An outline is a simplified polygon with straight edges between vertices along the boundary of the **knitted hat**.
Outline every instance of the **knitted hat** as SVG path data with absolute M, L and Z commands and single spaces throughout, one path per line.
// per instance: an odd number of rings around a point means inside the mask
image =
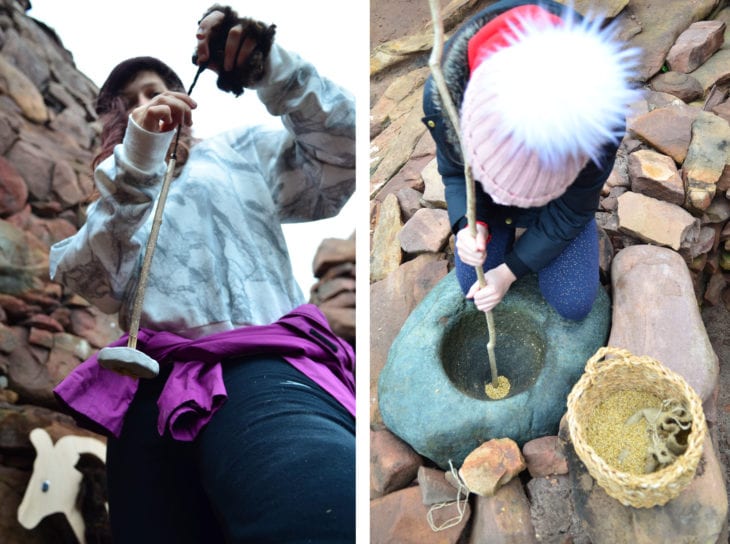
M 106 112 L 110 109 L 113 100 L 134 78 L 140 71 L 153 71 L 159 75 L 170 90 L 184 91 L 184 86 L 178 76 L 168 65 L 153 57 L 142 56 L 128 59 L 120 63 L 113 69 L 101 88 L 96 103 L 96 112 L 100 115 Z
M 467 161 L 475 177 L 496 203 L 524 207 L 541 206 L 563 194 L 589 160 L 598 162 L 601 148 L 610 141 L 618 142 L 622 138 L 628 105 L 640 95 L 629 84 L 638 51 L 621 49 L 623 45 L 613 39 L 614 27 L 599 28 L 603 21 L 577 21 L 577 15 L 568 15 L 562 19 L 537 6 L 531 5 L 511 9 L 491 21 L 471 38 L 468 52 L 471 76 L 465 90 L 461 113 L 461 136 Z

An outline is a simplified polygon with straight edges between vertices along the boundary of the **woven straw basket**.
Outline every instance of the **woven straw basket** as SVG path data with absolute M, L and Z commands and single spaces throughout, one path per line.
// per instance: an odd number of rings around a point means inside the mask
M 693 479 L 701 455 L 707 429 L 700 398 L 681 376 L 649 357 L 636 356 L 625 350 L 611 347 L 603 347 L 587 362 L 585 371 L 568 396 L 566 417 L 572 442 L 577 454 L 592 476 L 607 494 L 627 506 L 646 508 L 664 504 L 676 497 Z M 639 475 L 620 471 L 608 465 L 586 442 L 585 431 L 590 415 L 602 402 L 615 393 L 624 390 L 638 390 L 653 394 L 662 399 L 671 398 L 685 401 L 692 417 L 692 427 L 687 439 L 688 445 L 687 450 L 668 466 L 655 472 Z

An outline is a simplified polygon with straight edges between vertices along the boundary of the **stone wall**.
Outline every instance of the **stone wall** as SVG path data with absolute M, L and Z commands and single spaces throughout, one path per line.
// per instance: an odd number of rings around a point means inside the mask
M 55 441 L 67 434 L 90 435 L 76 427 L 71 419 L 57 412 L 51 389 L 64 375 L 96 349 L 119 336 L 117 322 L 48 280 L 48 247 L 75 232 L 83 219 L 83 203 L 92 190 L 90 163 L 99 132 L 93 106 L 98 88 L 75 67 L 72 57 L 53 30 L 25 15 L 27 4 L 10 0 L 1 0 L 0 5 L 0 247 L 0 425 L 0 502 L 4 505 L 0 519 L 0 540 L 7 543 L 76 542 L 63 515 L 56 514 L 31 531 L 22 527 L 17 520 L 17 510 L 32 470 L 35 453 L 27 435 L 34 428 L 43 427 Z

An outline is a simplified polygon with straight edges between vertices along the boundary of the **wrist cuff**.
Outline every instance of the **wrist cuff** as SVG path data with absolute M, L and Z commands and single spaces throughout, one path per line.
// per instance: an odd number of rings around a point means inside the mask
M 164 163 L 165 157 L 175 134 L 175 130 L 159 133 L 154 133 L 146 130 L 137 124 L 130 115 L 123 143 L 123 148 L 125 156 L 129 163 L 140 171 L 149 173 L 154 172 L 158 169 L 160 164 Z
M 490 231 L 489 226 L 486 222 L 482 221 L 476 221 L 476 224 L 484 226 L 487 231 L 487 235 L 486 244 L 488 245 L 490 242 L 492 238 L 491 229 Z
M 505 263 L 515 276 L 518 279 L 522 277 L 531 272 L 528 266 L 524 264 L 520 258 L 513 252 L 511 252 L 505 256 Z

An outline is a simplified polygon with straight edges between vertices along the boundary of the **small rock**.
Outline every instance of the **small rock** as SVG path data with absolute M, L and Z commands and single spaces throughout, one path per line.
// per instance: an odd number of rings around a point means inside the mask
M 715 244 L 716 237 L 716 232 L 714 228 L 710 226 L 702 226 L 697 240 L 687 247 L 683 247 L 679 252 L 687 261 L 691 261 L 710 252 Z
M 0 401 L 9 404 L 15 404 L 18 402 L 19 396 L 16 392 L 8 389 L 0 389 Z
M 46 278 L 48 273 L 48 247 L 30 233 L 19 229 L 8 222 L 0 220 L 0 292 L 17 295 L 40 286 L 41 280 Z
M 10 96 L 20 108 L 25 117 L 35 123 L 41 124 L 45 122 L 50 118 L 42 96 L 34 84 L 24 73 L 19 70 L 8 61 L 4 55 L 0 59 L 0 93 Z
M 724 39 L 725 22 L 720 21 L 699 21 L 692 24 L 683 32 L 679 36 L 667 55 L 667 63 L 672 70 L 684 73 L 689 73 L 693 71 L 707 60 L 722 46 Z
M 55 162 L 53 169 L 51 185 L 54 195 L 64 209 L 68 208 L 80 203 L 88 197 L 79 183 L 78 177 L 70 164 L 67 161 L 61 160 Z
M 673 95 L 679 98 L 686 103 L 690 103 L 703 97 L 704 91 L 701 84 L 693 77 L 687 74 L 676 71 L 670 71 L 668 72 L 659 74 L 652 79 L 650 83 L 652 88 L 656 91 L 668 93 Z
M 520 481 L 515 479 L 498 489 L 495 495 L 491 497 L 476 496 L 472 517 L 472 527 L 468 544 L 530 544 L 537 541 L 530 514 L 530 505 Z
M 446 209 L 445 188 L 441 176 L 438 171 L 437 159 L 433 158 L 424 169 L 421 174 L 425 187 L 425 191 L 423 195 L 424 202 L 430 207 L 442 209 Z
M 571 493 L 571 483 L 568 475 L 552 475 L 554 476 L 533 478 L 527 484 L 527 491 L 530 501 L 531 519 L 538 542 L 551 543 L 591 544 L 579 519 L 576 514 Z
M 370 187 L 370 193 L 376 191 L 381 187 L 407 162 L 415 147 L 426 130 L 425 126 L 421 120 L 423 115 L 419 108 L 414 108 L 411 112 L 402 116 L 394 121 L 372 140 L 373 145 L 378 149 L 378 153 L 373 162 Z
M 459 471 L 460 476 L 471 492 L 483 496 L 492 496 L 502 486 L 511 480 L 526 468 L 526 464 L 517 444 L 509 438 L 502 438 L 489 440 L 467 455 Z
M 4 158 L 0 156 L 0 179 L 2 182 L 0 185 L 0 216 L 5 217 L 18 212 L 23 209 L 26 204 L 28 196 L 28 192 L 27 187 L 23 179 L 11 163 Z
M 373 234 L 370 261 L 370 269 L 371 281 L 380 281 L 400 266 L 402 259 L 402 252 L 398 234 L 402 230 L 401 211 L 397 197 L 392 194 L 388 194 L 381 205 L 377 222 Z
M 404 187 L 396 193 L 404 221 L 408 221 L 422 206 L 421 201 L 423 197 L 422 193 L 410 187 Z
M 2 353 L 9 354 L 17 347 L 19 343 L 18 339 L 12 329 L 3 324 L 0 324 L 0 352 Z
M 72 308 L 70 315 L 70 332 L 76 336 L 84 338 L 95 348 L 102 348 L 121 337 L 123 331 L 120 328 L 116 316 L 109 315 L 102 312 L 97 308 L 93 306 L 78 308 Z
M 424 208 L 417 211 L 397 235 L 403 250 L 406 254 L 415 255 L 426 253 L 436 253 L 442 249 L 451 235 L 451 231 L 448 214 L 445 210 Z
M 449 528 L 436 532 L 430 526 L 427 518 L 430 507 L 423 504 L 420 491 L 416 485 L 373 500 L 370 504 L 370 544 L 457 544 L 460 540 L 462 533 L 468 524 L 471 514 L 471 509 L 468 502 L 465 506 L 465 512 L 459 523 Z M 440 527 L 445 525 L 447 521 L 460 518 L 456 503 L 434 511 L 433 516 L 434 527 Z
M 355 247 L 356 245 L 354 236 L 348 239 L 327 238 L 322 241 L 316 251 L 312 268 L 315 278 L 321 278 L 329 268 L 342 263 L 354 263 L 356 258 L 355 253 Z
M 730 148 L 730 125 L 723 119 L 709 112 L 701 112 L 692 125 L 692 137 L 683 166 L 683 176 L 687 189 L 687 203 L 695 209 L 700 210 L 707 209 L 715 196 L 716 186 L 722 174 L 728 159 L 727 149 Z
M 568 470 L 566 459 L 559 444 L 557 436 L 546 436 L 529 441 L 523 446 L 522 453 L 525 459 L 528 471 L 533 478 L 558 474 L 566 474 Z
M 723 273 L 718 271 L 711 275 L 706 288 L 703 298 L 704 301 L 713 306 L 716 306 L 722 302 L 721 298 L 724 290 L 728 283 L 728 282 Z
M 420 488 L 424 505 L 430 505 L 456 501 L 458 493 L 458 488 L 453 485 L 447 478 L 447 473 L 442 470 L 420 466 L 417 475 L 419 488 Z
M 723 196 L 720 196 L 715 198 L 707 209 L 705 209 L 702 217 L 703 223 L 723 223 L 729 219 L 730 219 L 730 201 Z
M 44 347 L 50 350 L 53 346 L 53 334 L 51 331 L 42 329 L 41 328 L 31 327 L 29 330 L 28 343 L 34 345 Z
M 677 251 L 684 244 L 689 244 L 696 240 L 699 235 L 699 221 L 681 207 L 633 192 L 627 192 L 618 197 L 618 212 L 619 230 L 645 241 L 667 246 Z
M 63 328 L 61 324 L 49 316 L 42 314 L 35 314 L 23 323 L 23 325 L 37 328 L 53 332 L 63 332 Z
M 420 467 L 423 462 L 420 456 L 404 442 L 387 430 L 370 432 L 371 494 L 375 497 L 382 496 L 408 486 L 416 477 Z
M 692 135 L 692 123 L 699 113 L 698 109 L 682 104 L 658 108 L 636 118 L 630 127 L 630 131 L 641 140 L 658 151 L 671 157 L 677 164 L 681 164 L 685 159 Z
M 730 100 L 725 100 L 725 101 L 717 105 L 709 110 L 711 111 L 720 117 L 724 119 L 730 123 Z
M 62 332 L 53 334 L 53 348 L 56 349 L 64 350 L 72 354 L 81 361 L 88 359 L 92 355 L 94 351 L 89 343 L 86 339 L 64 332 Z
M 651 150 L 639 150 L 629 155 L 628 161 L 629 165 L 629 174 L 631 182 L 631 190 L 656 199 L 679 205 L 684 204 L 685 198 L 684 184 L 673 159 L 667 156 Z

